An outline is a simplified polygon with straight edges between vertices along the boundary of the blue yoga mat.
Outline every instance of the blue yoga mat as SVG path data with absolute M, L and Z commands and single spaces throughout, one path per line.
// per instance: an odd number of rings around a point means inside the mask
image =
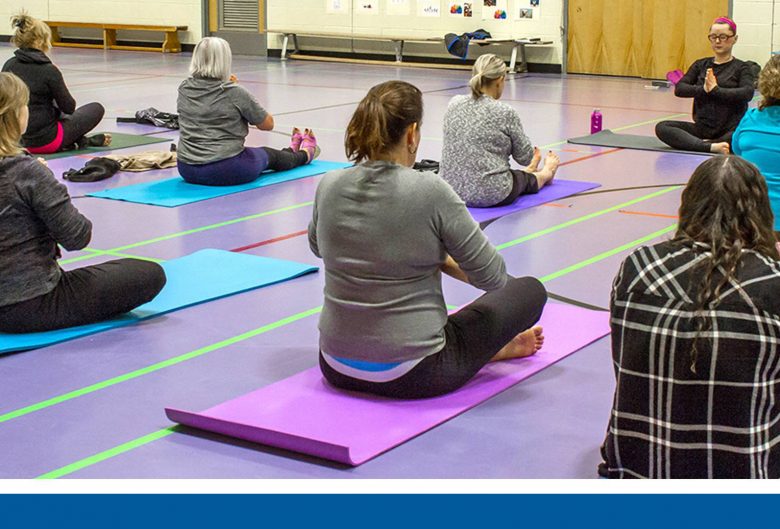
M 58 343 L 130 324 L 190 306 L 295 278 L 316 271 L 317 267 L 285 260 L 242 254 L 221 250 L 205 249 L 186 256 L 168 261 L 162 264 L 167 276 L 167 284 L 156 298 L 132 312 L 115 319 L 99 323 L 46 332 L 22 334 L 0 334 L 0 353 L 28 350 Z
M 89 196 L 152 205 L 168 207 L 174 207 L 228 195 L 279 183 L 303 178 L 350 166 L 350 163 L 315 160 L 311 163 L 288 171 L 278 172 L 266 172 L 256 181 L 246 184 L 234 186 L 201 186 L 187 183 L 179 177 L 158 181 L 141 183 L 87 194 Z
M 554 179 L 553 182 L 544 187 L 536 194 L 521 195 L 514 203 L 506 206 L 486 208 L 468 208 L 473 217 L 477 222 L 482 223 L 496 219 L 510 214 L 519 211 L 567 197 L 601 186 L 597 183 L 558 179 Z

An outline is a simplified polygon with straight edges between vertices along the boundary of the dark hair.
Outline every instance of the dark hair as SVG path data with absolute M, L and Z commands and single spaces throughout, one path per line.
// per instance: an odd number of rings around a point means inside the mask
M 756 166 L 740 157 L 719 155 L 706 161 L 697 167 L 684 190 L 679 211 L 680 221 L 674 241 L 692 247 L 694 252 L 711 252 L 711 257 L 702 260 L 690 273 L 702 279 L 691 294 L 696 314 L 696 332 L 691 351 L 691 369 L 695 372 L 698 339 L 701 333 L 708 330 L 711 321 L 704 316 L 704 311 L 710 309 L 720 296 L 721 290 L 735 278 L 742 259 L 742 250 L 753 250 L 772 259 L 779 259 L 773 230 L 774 218 L 770 205 L 765 180 Z
M 399 143 L 408 127 L 415 123 L 421 124 L 423 112 L 422 93 L 418 88 L 406 82 L 394 80 L 382 83 L 371 88 L 367 94 L 359 104 L 350 121 L 345 134 L 345 148 L 348 159 L 357 163 L 366 159 L 373 160 Z

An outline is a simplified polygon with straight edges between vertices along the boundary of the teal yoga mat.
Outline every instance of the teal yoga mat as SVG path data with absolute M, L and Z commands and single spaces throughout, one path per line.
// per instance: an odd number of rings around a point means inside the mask
M 312 163 L 287 171 L 266 173 L 257 180 L 251 183 L 235 186 L 201 186 L 187 183 L 179 177 L 153 182 L 148 182 L 110 189 L 88 194 L 88 196 L 166 207 L 174 207 L 228 195 L 279 183 L 303 178 L 350 166 L 352 164 L 341 162 L 333 162 L 316 160 Z
M 0 334 L 0 353 L 28 350 L 58 343 L 123 326 L 197 304 L 292 279 L 308 273 L 317 271 L 317 267 L 291 261 L 236 253 L 222 250 L 205 249 L 186 256 L 168 261 L 162 264 L 167 276 L 167 284 L 156 298 L 132 312 L 115 319 L 99 323 L 45 332 L 21 334 Z

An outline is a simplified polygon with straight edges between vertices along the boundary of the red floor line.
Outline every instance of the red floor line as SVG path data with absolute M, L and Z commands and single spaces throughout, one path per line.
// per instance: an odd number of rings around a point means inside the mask
M 591 154 L 583 157 L 575 158 L 575 159 L 560 163 L 559 167 L 571 164 L 601 156 L 609 154 L 623 150 L 622 148 L 616 148 L 608 150 Z
M 296 232 L 255 243 L 230 250 L 230 251 L 235 252 L 242 252 L 251 249 L 278 242 L 307 234 L 309 230 L 302 230 L 297 232 Z
M 636 211 L 623 210 L 619 210 L 618 213 L 633 215 L 647 216 L 652 217 L 664 218 L 673 219 L 679 219 L 679 217 L 675 215 L 660 214 L 656 213 Z

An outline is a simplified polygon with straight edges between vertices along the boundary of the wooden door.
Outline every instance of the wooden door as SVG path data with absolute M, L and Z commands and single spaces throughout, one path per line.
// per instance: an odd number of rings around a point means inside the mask
M 712 20 L 728 13 L 728 0 L 679 0 L 672 2 L 665 0 L 568 0 L 568 55 L 567 68 L 570 73 L 582 73 L 657 78 L 663 78 L 668 71 L 679 68 L 685 70 L 694 60 L 712 54 L 706 36 Z
M 267 54 L 266 25 L 266 0 L 208 0 L 208 35 L 218 36 L 227 40 L 230 44 L 234 54 L 263 55 Z

